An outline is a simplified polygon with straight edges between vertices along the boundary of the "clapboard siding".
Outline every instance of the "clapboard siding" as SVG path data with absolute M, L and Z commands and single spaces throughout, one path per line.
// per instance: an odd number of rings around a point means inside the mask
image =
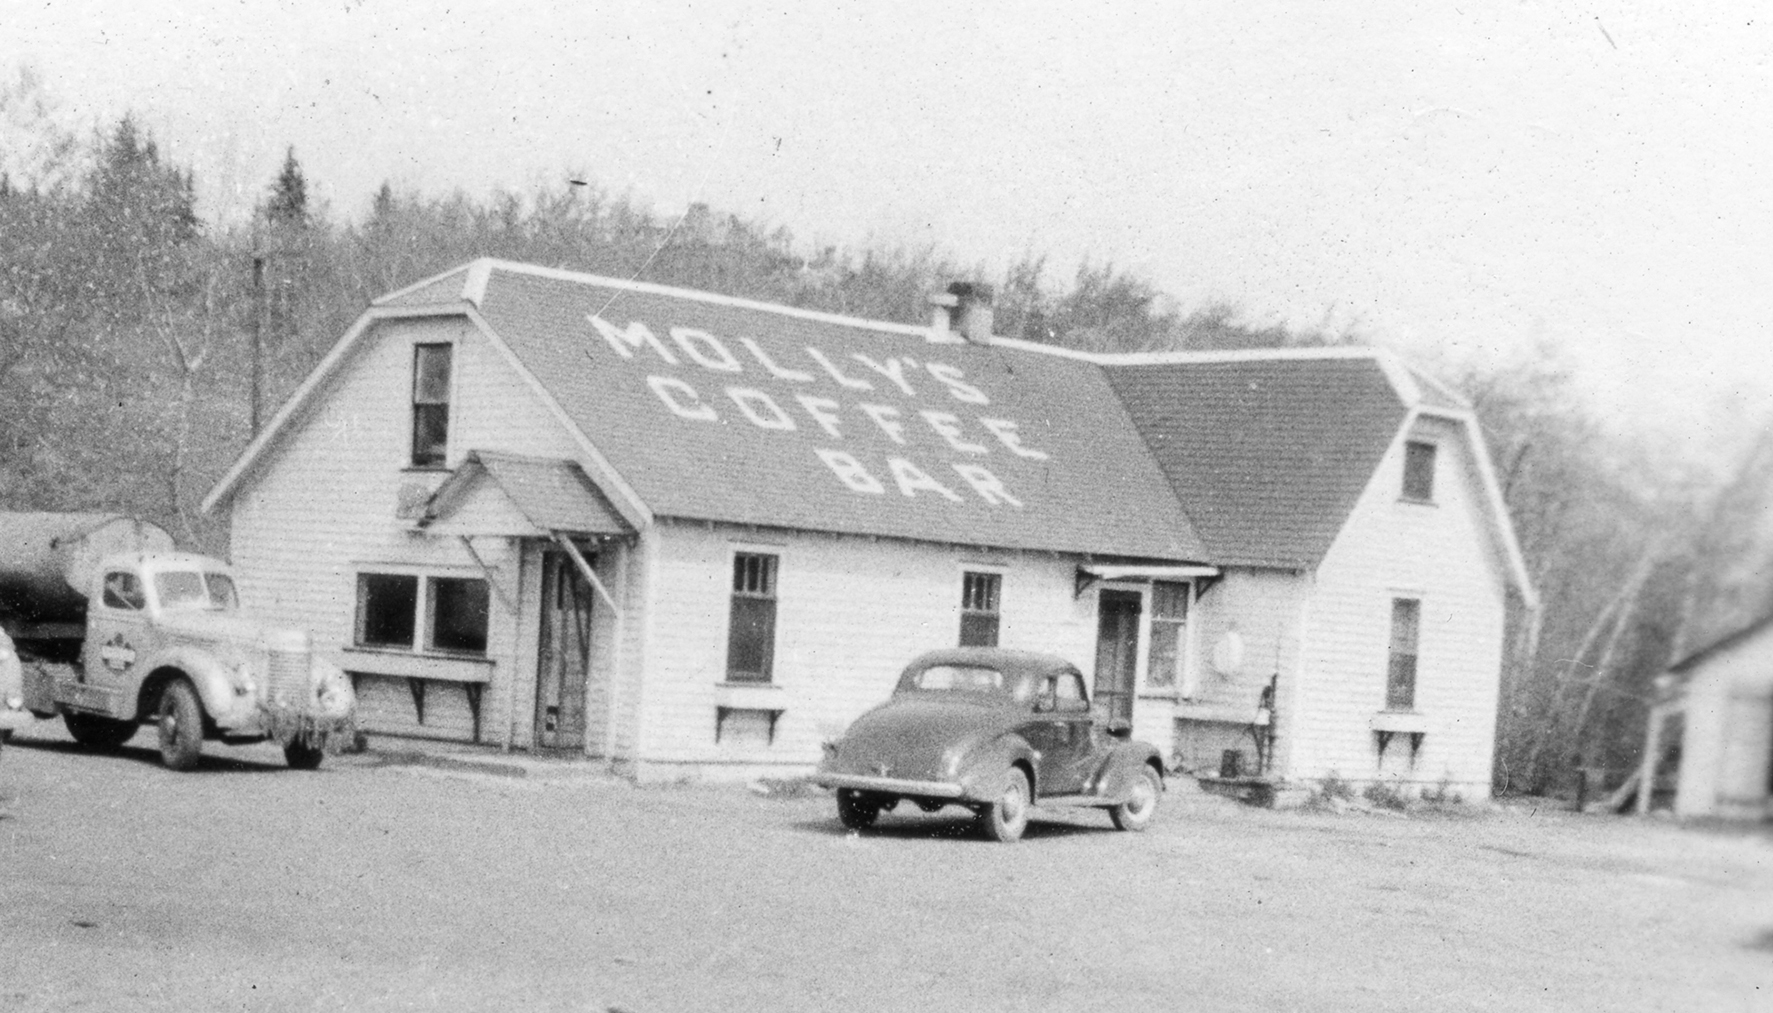
M 1216 772 L 1223 749 L 1240 749 L 1253 762 L 1255 745 L 1248 728 L 1256 713 L 1263 689 L 1279 674 L 1275 732 L 1277 769 L 1283 769 L 1297 720 L 1294 696 L 1301 646 L 1303 612 L 1310 588 L 1309 579 L 1292 571 L 1231 568 L 1199 598 L 1193 618 L 1195 693 L 1178 706 L 1177 748 L 1185 767 Z M 1244 646 L 1242 663 L 1227 673 L 1212 666 L 1213 647 L 1234 632 Z
M 231 557 L 239 570 L 242 596 L 253 607 L 309 629 L 320 652 L 351 668 L 338 652 L 354 640 L 357 572 L 384 569 L 425 574 L 482 577 L 487 575 L 457 540 L 415 533 L 394 515 L 401 487 L 415 482 L 434 489 L 445 472 L 409 470 L 412 345 L 422 342 L 454 343 L 449 462 L 457 465 L 472 448 L 576 458 L 577 445 L 489 341 L 462 318 L 444 317 L 376 324 L 360 341 L 309 411 L 291 426 L 232 499 Z M 492 594 L 488 654 L 495 661 L 483 706 L 483 740 L 529 742 L 533 703 L 535 605 L 514 617 L 505 599 L 517 603 L 526 584 L 539 580 L 539 567 L 523 567 L 515 540 L 481 538 L 473 544 L 504 595 Z M 378 687 L 366 705 L 371 727 L 418 732 L 409 692 L 383 693 L 385 680 L 372 680 Z M 425 734 L 441 734 L 446 722 L 454 737 L 467 737 L 470 729 L 464 701 L 457 716 L 445 702 L 434 719 L 428 694 Z M 460 687 L 444 687 L 437 700 L 462 698 Z
M 1086 665 L 1094 650 L 1094 598 L 1073 599 L 1076 560 L 1041 554 L 995 553 L 906 542 L 788 532 L 755 532 L 731 527 L 670 523 L 659 526 L 652 601 L 656 609 L 640 727 L 640 760 L 663 771 L 671 765 L 776 764 L 805 767 L 818 761 L 821 741 L 840 733 L 856 716 L 888 696 L 903 665 L 920 651 L 957 644 L 962 572 L 975 567 L 1003 574 L 1001 646 L 1053 652 Z M 770 552 L 779 556 L 774 678 L 770 687 L 724 685 L 733 552 Z M 716 707 L 722 705 L 783 710 L 772 746 L 731 746 L 715 743 Z
M 1354 780 L 1393 778 L 1424 788 L 1447 783 L 1468 798 L 1488 796 L 1499 680 L 1505 586 L 1500 562 L 1490 548 L 1474 465 L 1455 423 L 1422 418 L 1407 437 L 1431 441 L 1438 447 L 1434 502 L 1428 505 L 1400 501 L 1404 452 L 1401 439 L 1388 452 L 1317 573 L 1309 610 L 1308 639 L 1294 711 L 1300 720 L 1289 747 L 1289 774 L 1315 779 L 1333 773 Z M 1418 597 L 1422 603 L 1415 710 L 1427 724 L 1422 750 L 1412 766 L 1407 736 L 1397 736 L 1387 748 L 1382 768 L 1370 722 L 1385 706 L 1391 608 L 1394 597 Z

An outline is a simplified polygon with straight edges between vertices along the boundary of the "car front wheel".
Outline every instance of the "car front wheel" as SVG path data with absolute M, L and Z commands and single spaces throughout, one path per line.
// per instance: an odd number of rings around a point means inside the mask
M 1149 825 L 1155 813 L 1162 790 L 1160 775 L 1150 766 L 1146 765 L 1142 769 L 1126 801 L 1109 809 L 1115 828 L 1125 831 L 1142 831 Z
M 837 793 L 837 804 L 839 820 L 846 829 L 856 831 L 866 829 L 874 825 L 882 808 L 878 799 L 866 793 L 852 789 L 839 789 Z
M 1032 797 L 1032 791 L 1026 773 L 1013 767 L 1005 777 L 1005 784 L 998 798 L 981 810 L 980 821 L 987 836 L 993 840 L 1006 843 L 1017 841 L 1026 829 Z

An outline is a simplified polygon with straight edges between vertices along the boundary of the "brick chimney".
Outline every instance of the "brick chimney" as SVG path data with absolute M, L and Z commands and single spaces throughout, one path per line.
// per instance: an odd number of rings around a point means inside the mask
M 934 342 L 951 342 L 958 339 L 977 344 L 989 344 L 992 338 L 993 320 L 993 290 L 988 284 L 958 281 L 949 284 L 945 292 L 931 295 L 928 300 L 933 309 L 930 340 Z

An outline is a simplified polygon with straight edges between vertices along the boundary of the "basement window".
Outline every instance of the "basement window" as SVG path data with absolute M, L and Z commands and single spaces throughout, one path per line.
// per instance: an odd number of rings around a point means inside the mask
M 999 641 L 1001 585 L 1001 575 L 988 573 L 966 572 L 963 576 L 963 589 L 959 646 L 997 646 Z

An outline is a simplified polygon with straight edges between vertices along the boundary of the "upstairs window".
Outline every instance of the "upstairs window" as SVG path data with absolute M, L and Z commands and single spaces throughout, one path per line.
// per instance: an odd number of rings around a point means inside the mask
M 1437 449 L 1434 443 L 1415 441 L 1406 442 L 1402 499 L 1418 502 L 1433 502 L 1436 455 Z
M 737 682 L 769 682 L 772 678 L 774 635 L 777 608 L 776 585 L 778 557 L 772 554 L 738 553 L 734 555 L 727 666 L 727 680 Z
M 1152 608 L 1150 636 L 1150 658 L 1147 682 L 1149 688 L 1167 690 L 1182 682 L 1182 667 L 1184 663 L 1184 635 L 1189 603 L 1189 584 L 1156 580 L 1152 587 Z
M 1420 622 L 1420 603 L 1418 599 L 1397 598 L 1392 600 L 1389 664 L 1385 707 L 1389 710 L 1411 710 L 1414 706 L 1417 671 Z
M 445 344 L 419 344 L 414 349 L 412 404 L 412 443 L 411 464 L 416 467 L 443 467 L 446 459 L 449 424 L 449 399 L 451 382 L 452 346 Z
M 963 589 L 959 646 L 997 646 L 999 637 L 1001 576 L 997 574 L 968 572 L 963 574 Z

